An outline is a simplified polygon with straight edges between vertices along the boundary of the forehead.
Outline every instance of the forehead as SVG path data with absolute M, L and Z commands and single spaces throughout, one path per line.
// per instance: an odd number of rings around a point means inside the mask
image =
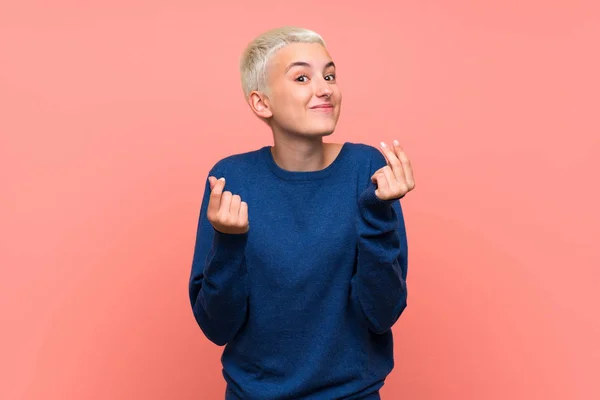
M 306 62 L 319 69 L 323 67 L 332 60 L 330 55 L 325 47 L 318 43 L 291 43 L 277 51 L 272 58 L 270 63 L 274 70 L 282 73 L 292 62 Z

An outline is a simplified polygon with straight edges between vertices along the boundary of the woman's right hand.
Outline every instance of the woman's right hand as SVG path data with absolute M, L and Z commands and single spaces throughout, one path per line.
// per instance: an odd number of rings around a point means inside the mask
M 248 206 L 246 202 L 242 201 L 240 195 L 234 195 L 229 191 L 223 191 L 225 184 L 225 178 L 218 179 L 210 175 L 209 179 L 211 191 L 207 212 L 207 217 L 214 229 L 222 233 L 229 234 L 242 234 L 248 232 L 249 228 L 248 211 Z

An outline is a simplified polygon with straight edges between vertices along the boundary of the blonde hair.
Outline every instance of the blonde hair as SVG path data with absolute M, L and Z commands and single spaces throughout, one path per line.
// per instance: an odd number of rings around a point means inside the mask
M 275 52 L 285 46 L 292 43 L 318 43 L 326 47 L 324 39 L 317 33 L 311 30 L 303 28 L 288 26 L 272 29 L 261 34 L 248 44 L 243 53 L 240 62 L 241 84 L 246 99 L 253 90 L 267 92 L 267 69 L 268 63 Z

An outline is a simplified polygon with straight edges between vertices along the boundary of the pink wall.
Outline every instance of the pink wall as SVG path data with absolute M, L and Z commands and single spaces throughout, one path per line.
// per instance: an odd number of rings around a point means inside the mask
M 600 232 L 598 187 L 600 32 L 599 7 L 593 1 L 456 1 L 382 2 L 369 8 L 340 1 L 254 2 L 130 1 L 81 2 L 58 0 L 51 2 L 15 1 L 0 5 L 1 265 L 0 399 L 147 399 L 222 399 L 224 387 L 219 364 L 221 349 L 206 341 L 193 319 L 187 297 L 187 283 L 201 197 L 207 170 L 218 158 L 271 143 L 271 137 L 243 102 L 237 71 L 238 56 L 248 40 L 265 29 L 285 24 L 306 26 L 322 33 L 330 45 L 344 94 L 344 105 L 338 131 L 327 141 L 376 143 L 399 138 L 414 164 L 418 187 L 404 201 L 410 247 L 409 306 L 395 328 L 397 366 L 383 390 L 385 399 L 600 399 L 597 375 L 600 362 L 598 239 Z

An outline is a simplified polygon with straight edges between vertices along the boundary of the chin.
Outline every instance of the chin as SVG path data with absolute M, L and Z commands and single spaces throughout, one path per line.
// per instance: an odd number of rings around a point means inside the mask
M 283 130 L 296 135 L 312 137 L 324 136 L 328 136 L 334 133 L 338 121 L 332 119 L 328 121 L 306 121 L 299 125 L 286 127 Z
M 305 131 L 314 135 L 328 135 L 332 134 L 335 130 L 338 121 L 330 120 L 332 121 L 322 121 L 321 123 L 313 124 Z
M 314 127 L 311 129 L 305 131 L 307 135 L 316 136 L 327 136 L 332 134 L 335 130 L 335 124 L 334 126 L 326 127 L 317 127 L 319 128 Z

